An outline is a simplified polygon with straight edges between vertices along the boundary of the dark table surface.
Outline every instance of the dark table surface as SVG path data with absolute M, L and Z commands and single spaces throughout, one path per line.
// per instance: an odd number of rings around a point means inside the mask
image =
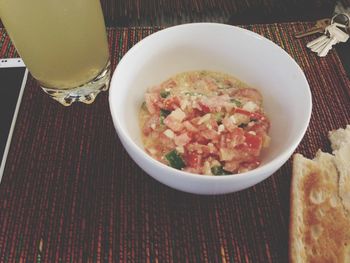
M 116 134 L 109 112 L 108 93 L 101 93 L 92 105 L 75 104 L 68 108 L 64 108 L 41 91 L 36 81 L 30 75 L 25 91 L 0 189 L 0 262 L 203 262 L 288 262 L 289 191 L 291 176 L 291 159 L 269 178 L 261 183 L 244 191 L 220 196 L 201 196 L 183 193 L 164 186 L 148 176 L 132 161 L 123 148 Z M 247 25 L 243 26 L 270 39 L 288 52 L 302 68 L 309 83 L 313 98 L 313 111 L 309 127 L 296 152 L 312 158 L 318 149 L 331 151 L 327 136 L 329 130 L 336 129 L 350 123 L 350 83 L 340 59 L 338 50 L 333 50 L 324 58 L 320 58 L 306 49 L 305 45 L 312 37 L 297 40 L 292 36 L 296 31 L 305 29 L 310 26 L 309 22 Z M 160 27 L 113 27 L 108 29 L 108 35 L 113 69 L 129 48 L 146 36 L 156 31 Z M 4 30 L 0 30 L 0 57 L 16 57 L 17 53 Z

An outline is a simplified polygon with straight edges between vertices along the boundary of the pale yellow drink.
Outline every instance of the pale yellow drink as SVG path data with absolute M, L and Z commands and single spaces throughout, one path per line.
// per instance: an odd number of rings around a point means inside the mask
M 0 0 L 0 16 L 17 50 L 32 74 L 40 83 L 43 87 L 61 90 L 68 90 L 84 84 L 95 78 L 106 66 L 109 60 L 109 54 L 106 33 L 103 16 L 99 0 Z

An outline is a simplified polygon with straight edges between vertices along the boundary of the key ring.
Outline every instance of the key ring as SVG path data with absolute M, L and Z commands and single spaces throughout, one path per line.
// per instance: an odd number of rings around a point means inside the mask
M 339 13 L 334 15 L 331 20 L 331 24 L 334 24 L 339 27 L 344 29 L 349 35 L 350 33 L 350 18 L 349 14 L 345 13 Z
M 331 20 L 331 24 L 335 23 L 343 25 L 346 27 L 348 27 L 350 24 L 350 16 L 346 13 L 340 13 L 335 15 L 334 15 Z

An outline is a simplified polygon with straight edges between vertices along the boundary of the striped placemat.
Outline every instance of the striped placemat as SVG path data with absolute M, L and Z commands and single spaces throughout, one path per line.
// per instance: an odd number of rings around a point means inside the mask
M 61 106 L 41 91 L 35 81 L 30 76 L 19 113 L 6 168 L 0 187 L 0 262 L 253 262 L 288 262 L 289 191 L 291 176 L 291 161 L 287 162 L 281 169 L 268 179 L 252 188 L 236 193 L 219 196 L 200 196 L 183 193 L 169 188 L 157 182 L 148 176 L 128 157 L 116 135 L 109 112 L 108 93 L 101 93 L 92 105 L 75 104 L 67 108 Z M 330 150 L 327 134 L 329 130 L 343 127 L 350 122 L 350 84 L 337 54 L 334 50 L 325 58 L 320 59 L 306 49 L 305 44 L 313 37 L 297 40 L 292 37 L 293 32 L 307 28 L 307 22 L 286 24 L 254 25 L 246 27 L 265 36 L 278 44 L 292 56 L 303 69 L 311 87 L 314 107 L 310 125 L 297 151 L 309 157 L 313 156 L 317 149 Z M 109 28 L 108 33 L 113 69 L 128 49 L 141 39 L 160 28 Z M 17 55 L 4 30 L 0 30 L 0 57 L 12 57 Z
M 107 26 L 136 26 L 171 25 L 182 23 L 197 22 L 205 21 L 220 22 L 237 21 L 242 24 L 251 23 L 263 23 L 280 21 L 299 21 L 303 20 L 310 21 L 326 17 L 331 17 L 335 9 L 336 3 L 340 4 L 345 7 L 350 7 L 350 0 L 282 0 L 246 0 L 242 1 L 222 0 L 149 0 L 145 1 L 137 0 L 100 0 L 105 20 Z M 0 19 L 0 27 L 3 26 Z
M 189 22 L 212 21 L 226 22 L 230 19 L 234 20 L 240 17 L 238 21 L 295 21 L 306 20 L 311 21 L 317 18 L 328 17 L 332 15 L 336 1 L 334 0 L 310 0 L 306 1 L 302 0 L 246 0 L 242 1 L 222 0 L 150 0 L 146 1 L 134 0 L 100 0 L 103 10 L 106 23 L 110 26 L 131 25 L 146 25 L 173 24 Z M 350 0 L 339 0 L 345 6 L 350 6 Z

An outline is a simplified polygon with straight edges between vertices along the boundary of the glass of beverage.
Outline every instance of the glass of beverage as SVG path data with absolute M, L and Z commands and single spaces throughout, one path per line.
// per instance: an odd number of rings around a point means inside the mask
M 32 75 L 39 83 L 43 90 L 53 98 L 66 106 L 70 105 L 75 101 L 80 101 L 84 103 L 92 103 L 99 92 L 108 89 L 110 78 L 110 67 L 109 52 L 103 14 L 99 0 L 0 0 L 0 17 L 13 43 Z

